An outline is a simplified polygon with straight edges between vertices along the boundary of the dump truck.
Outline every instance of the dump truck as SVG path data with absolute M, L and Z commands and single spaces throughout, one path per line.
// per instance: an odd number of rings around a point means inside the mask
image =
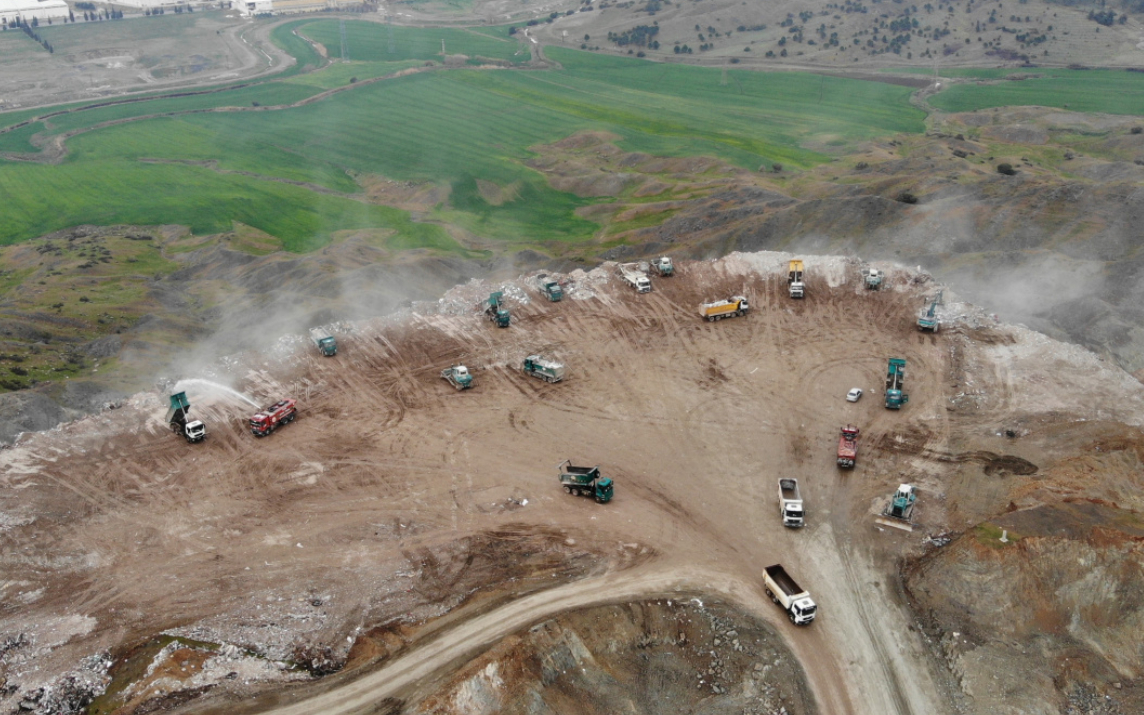
M 467 367 L 463 365 L 453 365 L 441 372 L 441 377 L 446 380 L 459 391 L 473 387 L 474 383 L 473 378 Z
M 650 280 L 647 274 L 647 264 L 643 264 L 636 262 L 622 263 L 618 265 L 618 272 L 622 280 L 633 288 L 639 293 L 651 292 L 652 288 Z
M 907 531 L 912 531 L 913 526 L 910 522 L 916 500 L 916 488 L 910 484 L 900 484 L 900 485 L 881 516 L 875 519 L 876 523 Z
M 503 297 L 503 292 L 491 292 L 489 297 L 485 302 L 484 314 L 490 321 L 495 323 L 497 327 L 509 327 L 511 321 L 511 317 L 507 308 L 503 307 L 502 301 Z
M 195 443 L 203 441 L 206 436 L 206 427 L 202 421 L 189 419 L 190 404 L 184 391 L 171 395 L 166 420 L 173 432 L 185 438 L 188 443 Z
M 899 409 L 908 402 L 909 396 L 903 392 L 906 363 L 905 359 L 891 358 L 888 362 L 885 395 L 885 407 L 889 409 Z
M 765 567 L 763 575 L 766 592 L 773 602 L 780 605 L 787 613 L 791 621 L 797 625 L 806 625 L 813 621 L 816 615 L 817 607 L 807 591 L 802 589 L 785 570 L 781 564 Z
M 747 298 L 743 296 L 734 296 L 728 299 L 701 304 L 699 314 L 709 322 L 725 318 L 745 315 L 749 310 Z
M 612 499 L 614 492 L 613 480 L 601 476 L 599 466 L 588 467 L 572 465 L 569 459 L 557 465 L 560 482 L 565 492 L 574 496 L 586 496 L 594 498 L 598 503 L 606 503 Z
M 782 478 L 778 480 L 780 513 L 784 526 L 798 528 L 804 526 L 804 516 L 803 503 L 800 493 L 797 479 L 791 478 Z
M 328 332 L 320 328 L 314 328 L 309 331 L 310 337 L 323 356 L 334 356 L 337 352 L 337 346 L 336 339 Z
M 563 364 L 555 361 L 546 359 L 538 355 L 530 355 L 523 360 L 521 369 L 524 374 L 539 378 L 547 382 L 552 383 L 558 382 L 563 380 L 565 376 L 565 368 Z
M 865 287 L 870 290 L 880 290 L 884 281 L 884 272 L 875 268 L 869 268 L 867 273 L 865 275 Z
M 935 333 L 939 331 L 941 322 L 936 310 L 937 306 L 942 303 L 943 292 L 939 292 L 929 306 L 920 313 L 917 322 L 918 330 L 930 331 Z
M 791 298 L 803 298 L 805 293 L 805 288 L 803 280 L 804 270 L 803 260 L 791 260 L 789 263 L 788 277 L 789 289 L 789 294 Z
M 258 437 L 266 436 L 279 427 L 293 421 L 297 414 L 295 399 L 284 399 L 265 408 L 250 418 L 251 433 Z
M 858 447 L 857 442 L 859 434 L 859 429 L 855 426 L 851 425 L 841 428 L 841 434 L 838 445 L 837 456 L 837 466 L 844 468 L 854 468 L 856 461 Z
M 674 268 L 672 259 L 667 256 L 662 256 L 651 261 L 651 269 L 658 277 L 671 277 L 674 273 Z
M 540 276 L 537 280 L 537 284 L 540 291 L 550 302 L 558 302 L 562 300 L 564 296 L 563 290 L 558 281 L 552 280 L 544 276 Z

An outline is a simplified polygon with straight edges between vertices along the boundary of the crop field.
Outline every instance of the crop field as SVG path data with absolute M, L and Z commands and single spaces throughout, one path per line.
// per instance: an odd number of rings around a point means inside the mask
M 1005 106 L 1044 106 L 1066 108 L 1074 111 L 1134 115 L 1144 114 L 1144 73 L 1113 70 L 1030 69 L 1019 73 L 1026 75 L 1039 75 L 1016 81 L 1006 81 L 993 84 L 954 84 L 939 94 L 929 99 L 930 104 L 945 111 L 958 112 Z M 979 70 L 956 74 L 951 70 L 942 72 L 954 76 L 993 78 L 1017 73 L 1012 70 L 994 70 L 999 74 L 985 74 Z
M 386 62 L 402 60 L 442 60 L 442 46 L 449 55 L 463 54 L 469 57 L 469 64 L 481 64 L 483 58 L 516 64 L 529 62 L 530 52 L 526 44 L 508 36 L 506 31 L 502 38 L 461 28 L 436 28 L 394 27 L 392 53 L 390 48 L 388 27 L 378 23 L 360 22 L 346 22 L 348 58 L 352 60 L 372 62 Z M 339 22 L 332 20 L 321 20 L 308 23 L 303 27 L 305 36 L 327 47 L 331 57 L 340 57 L 340 43 Z
M 575 209 L 597 201 L 558 191 L 526 164 L 537 145 L 554 142 L 582 130 L 605 130 L 621 136 L 621 148 L 666 156 L 711 155 L 751 170 L 778 161 L 791 168 L 810 167 L 830 159 L 809 146 L 849 146 L 872 137 L 923 130 L 923 113 L 908 104 L 908 87 L 808 74 L 719 70 L 612 57 L 559 48 L 546 50 L 562 70 L 441 69 L 373 82 L 361 81 L 441 59 L 441 39 L 448 53 L 518 64 L 528 60 L 528 51 L 501 27 L 480 30 L 392 28 L 394 53 L 389 53 L 389 27 L 378 23 L 346 22 L 350 63 L 335 62 L 310 73 L 322 60 L 292 29 L 327 45 L 332 57 L 341 52 L 337 21 L 299 20 L 276 28 L 274 40 L 300 57 L 297 72 L 244 87 L 186 97 L 163 98 L 74 112 L 0 136 L 0 151 L 29 152 L 32 133 L 81 131 L 67 142 L 68 155 L 60 165 L 0 161 L 0 188 L 10 199 L 0 243 L 11 243 L 75 224 L 186 224 L 197 233 L 229 230 L 237 221 L 279 238 L 287 250 L 304 251 L 323 246 L 334 231 L 373 227 L 394 229 L 391 246 L 463 250 L 437 225 L 414 223 L 405 212 L 360 201 L 356 173 L 451 186 L 451 199 L 434 216 L 506 245 L 573 243 L 593 238 L 601 227 L 575 215 Z M 512 200 L 492 206 L 481 196 L 476 179 L 517 187 Z M 347 89 L 306 105 L 281 108 L 335 86 Z M 36 114 L 0 115 L 0 127 Z M 83 132 L 85 128 L 117 119 L 120 123 Z

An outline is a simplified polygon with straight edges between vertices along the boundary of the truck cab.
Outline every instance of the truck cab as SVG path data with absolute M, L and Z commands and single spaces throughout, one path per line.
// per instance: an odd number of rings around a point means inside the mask
M 206 433 L 206 426 L 201 420 L 194 420 L 186 423 L 184 429 L 184 438 L 190 443 L 196 443 L 205 439 Z
M 337 349 L 336 339 L 332 336 L 323 338 L 317 342 L 317 346 L 324 357 L 325 356 L 332 356 L 336 355 Z

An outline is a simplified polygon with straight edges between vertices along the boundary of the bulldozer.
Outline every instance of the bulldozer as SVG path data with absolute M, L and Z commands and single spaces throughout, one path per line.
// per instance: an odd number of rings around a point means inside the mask
M 459 391 L 473 387 L 473 378 L 467 367 L 463 365 L 454 365 L 441 372 L 441 377 L 446 380 Z
M 910 518 L 913 512 L 916 501 L 916 489 L 913 485 L 902 483 L 898 488 L 880 517 L 875 520 L 878 524 L 912 532 L 913 526 L 910 522 Z

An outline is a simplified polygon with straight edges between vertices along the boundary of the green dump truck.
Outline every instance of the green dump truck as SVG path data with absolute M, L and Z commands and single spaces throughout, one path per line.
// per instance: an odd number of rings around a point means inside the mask
M 523 360 L 521 370 L 527 375 L 533 376 L 551 383 L 562 381 L 565 377 L 565 368 L 563 364 L 555 361 L 546 359 L 538 355 L 530 355 Z
M 614 488 L 612 480 L 601 476 L 599 466 L 586 467 L 572 465 L 569 459 L 557 465 L 560 482 L 565 492 L 574 496 L 585 496 L 594 498 L 598 503 L 608 503 L 614 495 Z

